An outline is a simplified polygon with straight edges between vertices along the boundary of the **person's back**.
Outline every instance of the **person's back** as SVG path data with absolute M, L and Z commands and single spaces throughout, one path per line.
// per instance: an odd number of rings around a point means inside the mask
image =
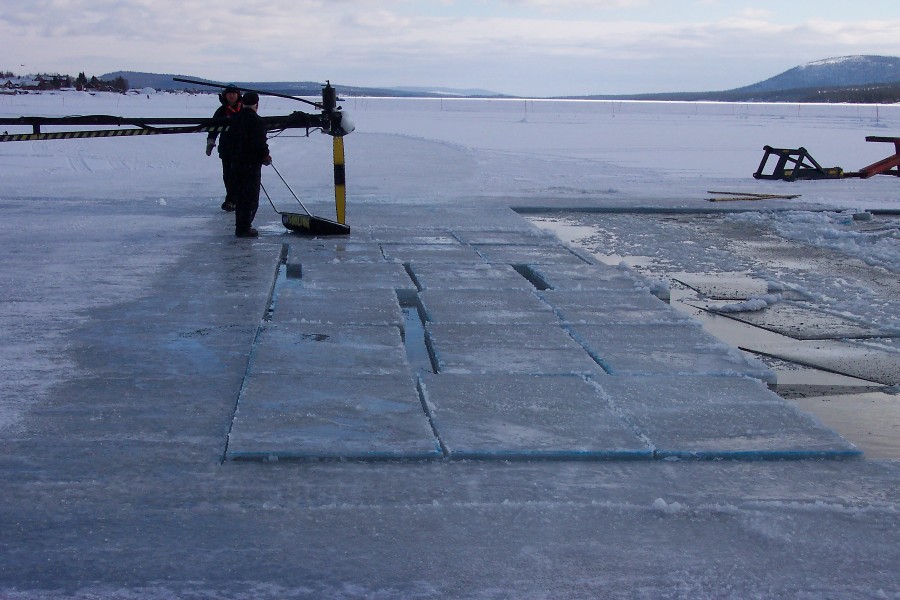
M 244 97 L 244 109 L 232 119 L 234 149 L 232 162 L 237 192 L 237 204 L 235 214 L 235 236 L 240 237 L 257 237 L 258 233 L 252 226 L 252 222 L 258 209 L 262 165 L 271 163 L 266 135 L 267 131 L 264 123 L 257 113 L 259 98 L 255 92 L 248 92 Z
M 256 168 L 264 164 L 269 153 L 266 136 L 266 127 L 254 108 L 249 107 L 236 115 L 232 120 L 231 130 L 233 128 L 232 149 L 232 155 L 235 167 L 242 170 Z

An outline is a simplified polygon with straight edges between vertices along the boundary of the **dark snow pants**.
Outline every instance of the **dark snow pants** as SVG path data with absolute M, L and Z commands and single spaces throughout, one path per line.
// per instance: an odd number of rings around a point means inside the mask
M 223 181 L 226 193 L 225 202 L 236 205 L 237 201 L 237 195 L 232 157 L 230 156 L 221 156 L 223 177 Z
M 261 165 L 254 166 L 240 166 L 235 169 L 234 178 L 236 189 L 235 233 L 245 232 L 250 229 L 258 209 L 259 205 L 261 174 Z

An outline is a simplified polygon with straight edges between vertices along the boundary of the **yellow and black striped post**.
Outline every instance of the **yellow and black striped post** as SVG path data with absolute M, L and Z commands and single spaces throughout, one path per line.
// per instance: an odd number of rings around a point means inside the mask
M 343 137 L 336 135 L 333 139 L 334 173 L 336 216 L 337 222 L 344 225 L 346 221 L 346 182 L 345 163 Z

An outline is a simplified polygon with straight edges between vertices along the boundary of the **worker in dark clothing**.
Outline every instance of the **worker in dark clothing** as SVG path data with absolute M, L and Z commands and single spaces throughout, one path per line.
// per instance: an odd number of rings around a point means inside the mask
M 257 237 L 259 232 L 251 226 L 259 205 L 262 165 L 269 165 L 272 161 L 267 143 L 265 124 L 257 114 L 259 98 L 256 92 L 247 92 L 243 99 L 243 109 L 233 121 L 234 137 L 234 158 L 232 164 L 236 194 L 235 233 L 236 237 Z
M 222 210 L 229 212 L 234 211 L 236 202 L 232 181 L 233 136 L 229 128 L 220 134 L 214 131 L 210 132 L 207 139 L 206 152 L 207 156 L 211 155 L 213 149 L 216 145 L 217 135 L 219 139 L 218 154 L 222 162 L 223 180 L 226 192 L 226 196 L 221 206 Z M 213 118 L 230 122 L 235 115 L 239 114 L 242 108 L 242 99 L 239 88 L 229 85 L 219 96 L 221 106 L 215 111 Z

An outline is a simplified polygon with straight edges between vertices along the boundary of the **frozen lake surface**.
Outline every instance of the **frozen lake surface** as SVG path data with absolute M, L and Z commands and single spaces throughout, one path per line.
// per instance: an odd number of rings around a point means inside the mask
M 221 203 L 219 160 L 205 157 L 202 135 L 0 144 L 0 201 L 5 254 L 1 269 L 0 386 L 0 596 L 12 598 L 899 598 L 898 327 L 898 179 L 791 182 L 754 181 L 763 146 L 807 147 L 821 164 L 853 170 L 883 158 L 884 148 L 863 138 L 900 133 L 900 107 L 465 100 L 349 99 L 342 102 L 358 126 L 347 144 L 350 238 L 316 241 L 285 233 L 277 214 L 264 204 L 257 218 L 259 240 L 236 240 Z M 210 116 L 218 101 L 211 95 L 62 94 L 0 96 L 0 115 Z M 315 214 L 333 216 L 331 139 L 289 130 L 269 141 L 277 166 Z M 847 439 L 866 452 L 854 460 L 693 460 L 711 450 L 740 459 L 764 446 L 842 453 Z M 708 190 L 800 194 L 796 200 L 708 203 Z M 281 209 L 296 205 L 268 171 L 263 178 Z M 298 110 L 289 100 L 266 98 L 262 115 Z M 365 454 L 374 436 L 380 455 L 334 461 L 336 448 Z M 402 336 L 427 336 L 429 348 L 411 348 Z M 305 460 L 259 460 L 290 456 L 300 446 Z M 752 378 L 722 375 L 737 366 Z

